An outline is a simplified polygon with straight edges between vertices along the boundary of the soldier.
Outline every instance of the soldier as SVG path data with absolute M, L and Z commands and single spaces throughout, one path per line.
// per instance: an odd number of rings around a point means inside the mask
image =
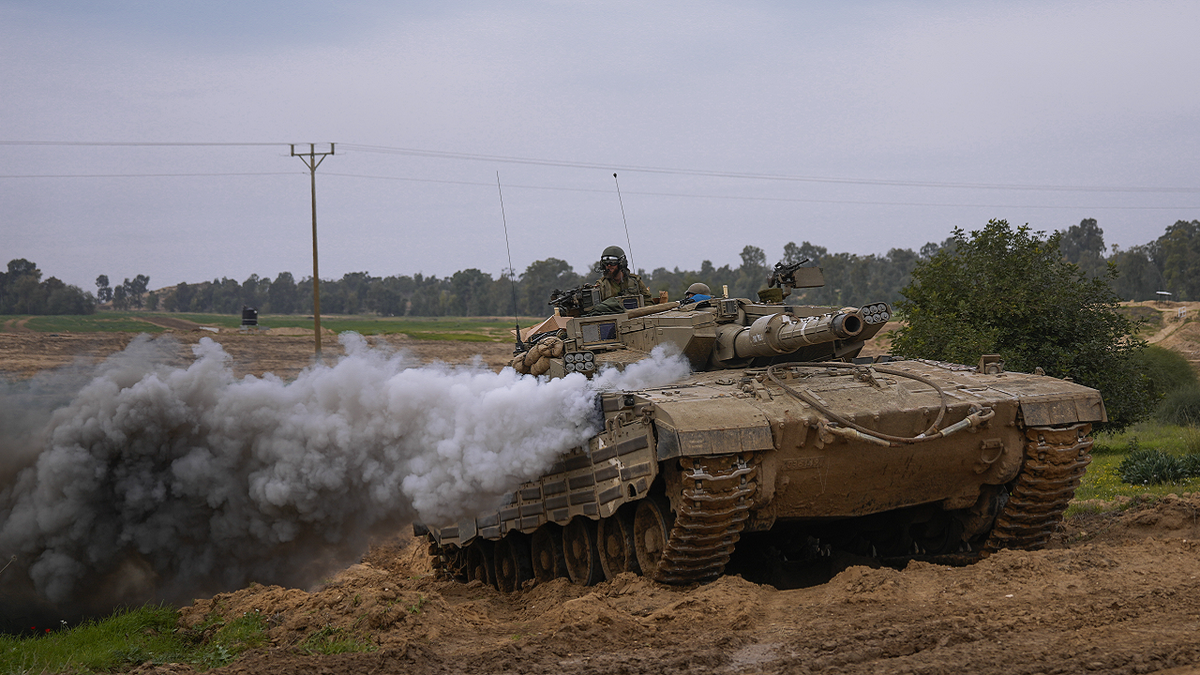
M 601 290 L 602 302 L 594 307 L 588 314 L 599 314 L 618 313 L 624 311 L 619 296 L 642 295 L 646 305 L 654 301 L 650 291 L 637 275 L 630 272 L 627 265 L 627 259 L 623 249 L 617 246 L 610 246 L 603 250 L 598 271 L 602 272 L 602 278 L 595 283 Z
M 712 298 L 709 287 L 705 283 L 697 282 L 689 286 L 685 293 L 683 304 L 698 303 Z

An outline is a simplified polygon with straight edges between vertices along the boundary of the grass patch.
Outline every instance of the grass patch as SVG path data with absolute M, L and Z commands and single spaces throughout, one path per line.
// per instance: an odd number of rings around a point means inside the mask
M 1119 497 L 1164 496 L 1171 493 L 1200 492 L 1200 477 L 1183 478 L 1174 483 L 1146 484 L 1130 484 L 1121 479 L 1121 466 L 1134 452 L 1149 453 L 1161 453 L 1180 460 L 1185 457 L 1200 452 L 1200 430 L 1184 426 L 1168 425 L 1148 420 L 1116 434 L 1100 432 L 1094 436 L 1093 459 L 1075 495 L 1075 501 L 1099 500 L 1114 501 Z M 1085 509 L 1073 504 L 1067 511 L 1068 516 Z
M 202 669 L 224 666 L 231 662 L 244 651 L 257 647 L 265 646 L 268 642 L 266 622 L 258 612 L 248 612 L 227 622 L 219 616 L 212 616 L 196 630 L 186 634 L 187 638 L 199 641 L 191 663 Z
M 186 660 L 190 648 L 176 633 L 177 611 L 168 605 L 148 605 L 140 608 L 119 610 L 107 619 L 88 622 L 73 628 L 32 637 L 0 636 L 0 673 L 33 673 L 70 671 L 88 673 L 127 670 L 131 667 L 146 662 L 169 662 Z
M 163 332 L 165 328 L 150 323 L 131 313 L 103 313 L 90 315 L 63 315 L 30 317 L 25 326 L 28 330 L 49 333 L 77 332 L 142 332 L 154 334 Z
M 1193 383 L 1176 389 L 1167 394 L 1159 404 L 1155 411 L 1156 418 L 1165 424 L 1194 427 L 1200 424 L 1200 384 Z
M 369 652 L 377 650 L 378 646 L 366 639 L 358 636 L 344 629 L 327 626 L 305 638 L 298 647 L 302 652 L 312 655 L 326 655 L 346 653 Z
M 349 331 L 367 335 L 403 334 L 417 340 L 445 340 L 475 342 L 506 342 L 512 340 L 513 319 L 489 318 L 333 316 L 322 316 L 322 328 L 340 333 Z M 27 319 L 26 327 L 33 331 L 53 333 L 62 332 L 141 332 L 157 334 L 167 329 L 150 322 L 155 318 L 180 319 L 207 326 L 235 329 L 241 326 L 241 315 L 115 311 L 79 316 L 11 317 L 15 319 Z M 259 328 L 297 328 L 312 329 L 314 321 L 310 315 L 258 315 Z M 543 319 L 524 316 L 520 321 L 522 327 L 528 327 Z
M 28 636 L 0 636 L 0 673 L 106 673 L 129 670 L 141 664 L 188 663 L 201 671 L 229 664 L 246 650 L 267 645 L 266 623 L 258 613 L 249 613 L 229 621 L 215 615 L 196 628 L 188 630 L 178 628 L 178 611 L 169 605 L 146 605 L 139 608 L 119 609 L 106 619 L 89 621 L 71 628 Z

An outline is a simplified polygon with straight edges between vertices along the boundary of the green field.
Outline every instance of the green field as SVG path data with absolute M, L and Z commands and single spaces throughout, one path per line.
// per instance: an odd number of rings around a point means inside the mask
M 1193 478 L 1181 482 L 1155 485 L 1130 485 L 1122 482 L 1116 469 L 1128 455 L 1132 444 L 1144 450 L 1158 450 L 1176 456 L 1200 452 L 1200 429 L 1189 427 L 1163 424 L 1153 421 L 1144 421 L 1118 434 L 1098 433 L 1094 435 L 1093 460 L 1082 483 L 1075 496 L 1076 501 L 1099 500 L 1111 502 L 1123 497 L 1131 498 L 1139 495 L 1158 496 L 1188 492 L 1200 492 L 1200 478 Z M 1081 507 L 1074 506 L 1067 511 L 1069 516 Z
M 84 332 L 142 332 L 154 334 L 164 332 L 165 328 L 146 322 L 133 313 L 120 312 L 86 315 L 62 315 L 25 317 L 17 316 L 12 318 L 20 320 L 26 319 L 25 328 L 38 332 L 51 333 Z
M 322 316 L 322 328 L 339 333 L 350 331 L 365 335 L 404 334 L 414 339 L 486 342 L 493 341 L 506 342 L 512 339 L 513 319 L 459 317 L 407 317 L 347 316 Z M 239 328 L 242 320 L 236 315 L 135 312 L 100 312 L 92 315 L 72 316 L 14 316 L 9 318 L 20 321 L 30 330 L 47 333 L 88 332 L 140 332 L 157 334 L 169 329 L 152 323 L 157 318 L 186 320 L 200 325 L 223 328 Z M 297 315 L 258 315 L 259 328 L 268 331 L 273 328 L 313 328 L 313 318 Z M 534 317 L 521 317 L 521 327 L 527 327 L 542 320 Z

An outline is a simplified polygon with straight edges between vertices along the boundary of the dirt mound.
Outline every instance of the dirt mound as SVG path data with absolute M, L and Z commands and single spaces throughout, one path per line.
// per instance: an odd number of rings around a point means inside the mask
M 1168 323 L 1167 327 L 1158 333 L 1159 339 L 1156 343 L 1160 346 L 1181 353 L 1194 364 L 1200 362 L 1200 323 L 1192 321 L 1182 323 L 1176 322 Z
M 1082 516 L 1066 524 L 1062 543 L 1043 551 L 1001 551 L 967 568 L 912 562 L 902 569 L 849 567 L 822 586 L 782 591 L 729 575 L 707 585 L 669 587 L 627 573 L 588 589 L 560 579 L 506 595 L 480 583 L 464 584 L 432 579 L 423 541 L 403 537 L 374 546 L 362 561 L 308 592 L 260 585 L 198 601 L 184 611 L 183 624 L 196 627 L 215 614 L 230 619 L 250 611 L 267 617 L 271 644 L 216 672 L 243 673 L 299 672 L 465 673 L 784 672 L 873 673 L 1156 672 L 1198 673 L 1200 613 L 1200 494 L 1131 503 L 1127 511 Z M 304 653 L 305 640 L 316 632 L 336 629 L 374 647 L 375 652 L 321 656 Z

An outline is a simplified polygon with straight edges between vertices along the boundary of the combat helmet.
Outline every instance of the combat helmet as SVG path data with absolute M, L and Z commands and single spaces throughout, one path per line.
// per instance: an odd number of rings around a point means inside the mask
M 616 263 L 620 269 L 627 269 L 627 259 L 624 250 L 618 246 L 613 245 L 604 249 L 599 264 L 599 269 L 603 272 L 606 265 L 612 263 Z
M 689 286 L 684 295 L 697 295 L 695 294 L 711 295 L 710 288 L 705 284 L 701 282 L 696 282 Z

